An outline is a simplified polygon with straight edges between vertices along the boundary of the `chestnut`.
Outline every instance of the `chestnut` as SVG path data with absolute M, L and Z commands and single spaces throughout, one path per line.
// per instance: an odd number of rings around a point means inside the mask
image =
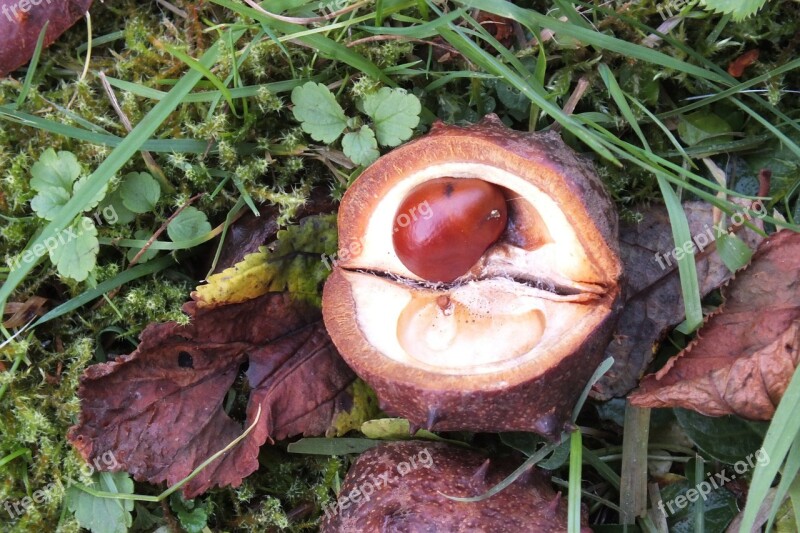
M 484 493 L 513 472 L 517 464 L 511 461 L 485 457 L 482 453 L 439 442 L 407 441 L 380 444 L 359 456 L 346 476 L 337 499 L 325 508 L 321 533 L 444 532 L 452 533 L 529 532 L 547 533 L 566 531 L 568 526 L 567 499 L 554 492 L 543 472 L 533 468 L 525 472 L 513 483 L 490 498 L 475 502 L 460 502 L 445 496 L 474 497 Z M 586 525 L 586 514 L 582 513 L 582 533 L 591 531 Z
M 428 281 L 435 282 L 450 282 L 465 274 L 500 236 L 507 225 L 507 213 L 506 202 L 500 187 L 479 179 L 443 177 L 427 181 L 415 187 L 401 203 L 396 215 L 393 239 L 394 248 L 400 261 L 413 273 Z
M 326 282 L 323 294 L 323 315 L 328 332 L 344 359 L 375 391 L 384 411 L 431 430 L 534 431 L 552 438 L 560 434 L 582 389 L 604 356 L 619 305 L 621 265 L 618 255 L 616 210 L 591 165 L 577 155 L 554 133 L 517 132 L 508 128 L 492 114 L 476 125 L 461 127 L 435 124 L 429 134 L 395 149 L 367 168 L 345 193 L 338 213 L 340 248 L 359 242 L 359 251 L 338 262 Z

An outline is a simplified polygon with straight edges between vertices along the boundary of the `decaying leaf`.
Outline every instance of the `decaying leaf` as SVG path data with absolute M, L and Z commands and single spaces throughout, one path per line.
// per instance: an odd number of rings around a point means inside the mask
M 730 62 L 727 70 L 730 75 L 737 78 L 743 76 L 745 69 L 757 61 L 759 57 L 760 51 L 759 49 L 751 49 Z
M 297 224 L 277 232 L 277 240 L 269 246 L 260 248 L 259 252 L 247 255 L 241 262 L 209 278 L 208 284 L 199 286 L 192 295 L 199 307 L 213 306 L 244 301 L 264 294 L 270 291 L 280 291 L 288 289 L 291 293 L 320 305 L 319 288 L 329 272 L 323 265 L 323 259 L 336 255 L 336 214 L 305 217 Z
M 190 301 L 183 307 L 193 320 L 185 327 L 173 322 L 147 326 L 136 351 L 113 362 L 91 366 L 84 372 L 79 393 L 83 405 L 79 424 L 70 429 L 68 437 L 88 462 L 110 451 L 118 461 L 116 469 L 130 472 L 138 480 L 172 485 L 187 476 L 200 463 L 235 439 L 244 430 L 241 422 L 234 421 L 223 408 L 223 401 L 243 365 L 247 364 L 246 377 L 251 391 L 247 407 L 245 427 L 253 423 L 259 404 L 263 410 L 257 426 L 241 443 L 199 473 L 183 488 L 186 497 L 193 497 L 215 486 L 239 485 L 242 479 L 258 468 L 258 449 L 264 442 L 301 434 L 316 435 L 324 433 L 338 413 L 349 408 L 352 401 L 346 391 L 355 377 L 334 349 L 321 322 L 318 309 L 291 297 L 288 293 L 270 293 L 244 302 L 205 309 Z
M 667 363 L 658 373 L 645 377 L 639 389 L 630 396 L 631 404 L 646 407 L 684 407 L 711 416 L 735 414 L 748 419 L 761 420 L 770 419 L 791 378 L 800 358 L 800 234 L 784 230 L 768 238 L 755 253 L 752 264 L 736 276 L 724 290 L 725 301 L 718 312 L 709 318 L 694 342 Z
M 49 22 L 45 35 L 43 46 L 49 46 L 65 31 L 82 18 L 92 4 L 92 0 L 69 0 L 29 2 L 22 2 L 18 0 L 0 0 L 0 77 L 4 77 L 13 70 L 28 62 L 33 55 L 39 35 L 45 24 Z
M 656 206 L 645 212 L 642 222 L 622 224 L 620 231 L 620 253 L 626 274 L 625 285 L 625 303 L 612 341 L 606 349 L 606 355 L 614 357 L 615 364 L 598 382 L 593 389 L 592 397 L 603 400 L 624 395 L 635 387 L 653 358 L 659 343 L 668 330 L 682 321 L 684 316 L 684 304 L 682 299 L 676 259 L 673 253 L 675 248 L 667 211 L 663 206 Z M 711 205 L 703 202 L 688 202 L 683 204 L 693 240 L 700 291 L 703 297 L 728 280 L 731 275 L 716 251 L 710 251 L 713 241 L 713 218 Z M 741 228 L 737 234 L 750 248 L 755 248 L 762 239 L 758 234 L 746 228 Z M 751 223 L 760 228 L 760 220 L 754 219 Z M 705 253 L 698 253 L 703 246 Z
M 230 226 L 224 240 L 214 272 L 218 273 L 233 266 L 243 260 L 246 255 L 257 252 L 262 245 L 275 240 L 279 227 L 279 222 L 281 218 L 281 209 L 278 205 L 264 204 L 259 207 L 258 217 L 248 210 Z M 299 221 L 306 217 L 333 212 L 334 208 L 329 191 L 323 188 L 315 188 L 304 203 L 292 211 L 291 218 Z
M 11 302 L 7 304 L 4 310 L 4 314 L 11 314 L 12 316 L 2 323 L 3 327 L 8 328 L 16 328 L 21 327 L 31 320 L 36 317 L 41 316 L 45 313 L 45 307 L 49 299 L 38 296 L 33 296 L 24 302 Z

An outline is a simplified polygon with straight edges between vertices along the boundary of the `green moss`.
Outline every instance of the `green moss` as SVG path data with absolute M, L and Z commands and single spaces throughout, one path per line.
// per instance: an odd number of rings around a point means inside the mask
M 81 460 L 63 437 L 80 412 L 76 391 L 84 368 L 97 362 L 98 344 L 111 355 L 132 349 L 125 341 L 106 348 L 100 332 L 113 325 L 133 340 L 148 323 L 189 319 L 180 309 L 201 274 L 193 270 L 207 249 L 176 252 L 180 262 L 170 270 L 126 284 L 119 292 L 48 323 L 0 349 L 0 361 L 7 370 L 19 356 L 22 360 L 16 372 L 0 371 L 0 385 L 8 388 L 0 403 L 0 458 L 24 446 L 32 453 L 6 464 L 0 482 L 0 499 L 17 500 L 54 482 L 53 498 L 13 522 L 0 510 L 1 531 L 52 531 L 79 531 L 76 522 L 62 510 L 63 491 L 70 479 L 85 480 Z M 318 146 L 298 126 L 289 107 L 289 95 L 260 88 L 253 98 L 236 100 L 237 117 L 222 98 L 212 110 L 210 102 L 184 103 L 164 122 L 154 137 L 165 140 L 191 139 L 219 143 L 204 153 L 155 152 L 151 154 L 175 191 L 163 191 L 155 212 L 139 215 L 132 223 L 98 226 L 101 238 L 130 239 L 137 230 L 156 231 L 172 212 L 198 193 L 207 193 L 196 204 L 215 225 L 221 223 L 241 195 L 236 182 L 256 201 L 280 206 L 279 224 L 286 225 L 317 185 L 331 190 L 331 197 L 341 198 L 351 169 L 336 175 L 316 159 Z M 233 71 L 233 61 L 248 53 L 238 71 L 241 87 L 317 75 L 334 88 L 340 103 L 350 112 L 357 100 L 384 85 L 349 66 L 288 40 L 280 46 L 268 39 L 254 40 L 261 27 L 208 3 L 175 3 L 189 14 L 186 19 L 151 9 L 134 0 L 94 3 L 92 17 L 95 37 L 122 30 L 122 38 L 93 48 L 91 70 L 164 92 L 188 69 L 159 45 L 166 42 L 198 57 L 218 34 L 196 32 L 194 28 L 221 22 L 250 25 L 247 36 L 236 44 L 235 55 L 225 52 L 212 70 L 223 80 Z M 215 531 L 248 531 L 286 528 L 295 531 L 315 531 L 323 506 L 329 503 L 346 469 L 347 459 L 298 456 L 285 453 L 280 445 L 262 449 L 262 467 L 238 488 L 212 491 L 207 495 L 212 510 L 209 525 Z M 627 142 L 639 143 L 596 74 L 597 61 L 609 64 L 624 90 L 659 114 L 686 104 L 686 98 L 716 91 L 703 82 L 623 56 L 576 45 L 558 37 L 545 42 L 547 61 L 546 86 L 554 103 L 562 106 L 573 92 L 577 78 L 586 75 L 591 84 L 575 111 L 605 114 L 604 125 Z M 476 69 L 457 54 L 443 63 L 428 59 L 427 46 L 402 41 L 377 41 L 350 48 L 384 68 L 407 62 L 422 75 L 393 76 L 394 81 L 419 95 L 430 114 L 451 121 L 474 120 L 493 109 L 518 129 L 528 129 L 527 102 L 512 112 L 492 80 L 456 78 L 433 92 L 425 88 L 450 70 Z M 72 151 L 89 173 L 109 155 L 111 147 L 83 142 L 4 120 L 0 131 L 0 259 L 16 257 L 44 224 L 30 213 L 30 166 L 46 148 Z M 63 125 L 84 126 L 58 110 L 57 105 L 122 138 L 127 132 L 94 73 L 78 82 L 85 52 L 75 52 L 86 39 L 85 24 L 79 24 L 45 52 L 22 111 Z M 698 17 L 685 19 L 671 34 L 723 68 L 745 50 L 758 47 L 762 55 L 747 75 L 760 75 L 794 58 L 798 12 L 793 2 L 769 2 L 759 15 L 739 24 L 728 23 L 716 39 L 708 40 L 721 17 L 696 11 Z M 34 294 L 48 297 L 51 308 L 126 270 L 125 249 L 103 244 L 93 282 L 77 283 L 59 279 L 47 260 L 37 265 L 11 299 L 21 303 Z M 654 177 L 630 163 L 621 168 L 596 160 L 596 166 L 616 202 L 622 219 L 637 220 L 640 206 L 659 197 Z M 799 97 L 782 89 L 800 86 L 797 70 L 766 82 L 766 99 L 796 118 Z M 135 126 L 157 102 L 114 88 L 121 109 Z M 621 39 L 638 42 L 646 35 L 618 19 L 589 14 L 592 25 Z M 655 26 L 661 22 L 656 1 L 624 2 L 625 14 Z M 673 148 L 659 127 L 643 122 L 644 131 L 654 151 L 662 154 Z M 776 172 L 775 186 L 791 206 L 799 205 L 790 181 L 795 174 Z M 0 104 L 17 101 L 21 79 L 0 79 Z M 763 126 L 739 116 L 738 123 L 747 136 L 763 133 Z M 136 154 L 119 173 L 147 171 L 141 155 Z M 666 43 L 659 51 L 688 61 L 696 61 Z M 527 2 L 543 13 L 553 9 L 552 1 Z M 325 35 L 342 43 L 349 33 L 338 29 Z M 515 52 L 521 58 L 538 56 L 538 47 Z M 759 157 L 769 160 L 777 149 L 770 144 Z M 160 505 L 147 503 L 141 506 L 158 517 Z M 358 421 L 341 421 L 341 431 L 358 427 Z M 136 484 L 137 493 L 157 490 L 145 484 Z M 213 199 L 211 194 L 225 178 L 231 176 Z M 564 135 L 578 151 L 587 147 Z M 206 79 L 199 86 L 204 90 L 215 90 Z M 552 123 L 542 116 L 539 130 Z M 784 166 L 797 169 L 793 157 Z M 403 15 L 420 17 L 415 8 Z M 359 419 L 370 417 L 367 406 Z

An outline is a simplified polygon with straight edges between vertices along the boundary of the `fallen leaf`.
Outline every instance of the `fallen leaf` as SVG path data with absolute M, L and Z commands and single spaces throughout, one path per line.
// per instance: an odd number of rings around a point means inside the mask
M 606 349 L 606 355 L 614 357 L 614 366 L 593 386 L 592 397 L 601 400 L 625 395 L 636 386 L 653 358 L 660 342 L 668 330 L 683 320 L 685 311 L 675 257 L 672 253 L 675 247 L 666 207 L 655 206 L 643 214 L 642 222 L 622 224 L 620 230 L 620 253 L 626 275 L 624 289 L 626 299 L 611 342 Z M 728 280 L 731 275 L 716 250 L 709 251 L 713 238 L 704 243 L 713 225 L 712 206 L 704 202 L 687 202 L 682 205 L 689 221 L 690 233 L 699 245 L 704 245 L 707 253 L 695 257 L 701 295 L 705 296 Z M 741 228 L 737 234 L 750 248 L 755 248 L 762 239 L 758 234 L 747 228 Z M 755 218 L 752 223 L 759 228 L 761 221 Z
M 476 21 L 491 35 L 504 46 L 508 48 L 512 45 L 514 31 L 512 25 L 512 20 L 483 11 L 479 11 L 476 17 Z
M 33 55 L 39 35 L 45 24 L 49 22 L 45 35 L 43 46 L 48 47 L 63 33 L 85 15 L 92 3 L 92 0 L 66 0 L 54 2 L 25 2 L 27 9 L 23 9 L 22 3 L 18 0 L 0 0 L 0 77 L 4 77 L 12 71 L 28 62 Z
M 632 404 L 644 407 L 684 407 L 711 416 L 734 414 L 751 420 L 770 420 L 789 382 L 800 359 L 800 234 L 785 230 L 769 237 L 757 250 L 750 266 L 737 275 L 724 291 L 725 300 L 719 311 L 710 317 L 689 346 L 670 360 L 658 373 L 645 377 L 640 386 L 630 397 Z
M 258 217 L 249 210 L 230 226 L 224 240 L 214 272 L 218 273 L 233 266 L 243 260 L 246 255 L 257 252 L 261 246 L 274 240 L 280 227 L 278 222 L 281 211 L 278 206 L 271 204 L 264 204 L 259 207 Z M 305 203 L 298 208 L 293 218 L 300 221 L 305 217 L 334 212 L 334 206 L 331 200 L 330 193 L 327 189 L 315 188 L 311 193 Z
M 289 293 L 269 293 L 246 302 L 202 309 L 193 301 L 183 307 L 193 321 L 184 327 L 174 322 L 147 326 L 137 350 L 112 362 L 90 366 L 83 375 L 79 391 L 82 407 L 80 422 L 69 430 L 69 439 L 89 463 L 110 451 L 119 463 L 113 470 L 130 472 L 137 480 L 171 485 L 185 478 L 191 471 L 242 433 L 243 424 L 232 419 L 223 408 L 223 400 L 245 364 L 247 381 L 251 390 L 247 406 L 245 427 L 253 423 L 259 404 L 263 412 L 254 430 L 232 450 L 206 467 L 182 489 L 188 499 L 216 486 L 238 486 L 242 479 L 258 468 L 258 448 L 266 442 L 298 435 L 323 435 L 338 413 L 349 408 L 352 402 L 347 391 L 355 377 L 333 347 L 321 321 L 318 309 L 291 297 Z
M 737 78 L 743 76 L 745 69 L 757 61 L 760 53 L 759 49 L 753 49 L 744 53 L 729 63 L 728 69 L 727 70 L 730 75 Z
M 48 299 L 40 296 L 33 296 L 24 302 L 11 302 L 7 304 L 4 310 L 4 314 L 12 314 L 12 316 L 2 323 L 3 327 L 8 328 L 16 328 L 21 327 L 31 320 L 36 317 L 41 316 L 45 313 L 45 309 Z
M 240 263 L 208 278 L 208 284 L 200 285 L 192 295 L 199 307 L 210 307 L 244 301 L 274 291 L 289 290 L 292 294 L 320 305 L 320 289 L 330 270 L 323 266 L 323 259 L 332 258 L 336 253 L 337 234 L 335 214 L 306 217 L 297 224 L 278 231 L 275 242 L 265 247 L 261 247 L 257 253 L 247 255 Z

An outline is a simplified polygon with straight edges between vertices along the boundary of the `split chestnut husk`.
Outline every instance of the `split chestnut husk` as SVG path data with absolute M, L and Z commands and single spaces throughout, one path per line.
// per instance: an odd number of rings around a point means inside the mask
M 561 433 L 582 390 L 603 357 L 618 307 L 622 270 L 617 251 L 617 220 L 615 208 L 591 165 L 576 155 L 555 133 L 522 133 L 507 128 L 492 115 L 467 128 L 435 124 L 430 134 L 396 149 L 366 169 L 347 191 L 339 209 L 339 247 L 343 251 L 324 287 L 323 312 L 327 329 L 344 359 L 376 392 L 384 410 L 432 430 L 533 431 L 552 438 Z
M 457 501 L 447 497 L 471 498 L 480 496 L 511 474 L 518 463 L 486 457 L 480 453 L 444 443 L 417 441 L 383 443 L 362 454 L 348 472 L 337 500 L 326 507 L 321 529 L 322 533 L 445 532 L 454 533 L 534 532 L 539 533 L 562 532 L 568 529 L 567 499 L 553 491 L 546 476 L 534 466 L 525 472 L 513 483 L 495 495 L 479 501 Z M 582 523 L 586 525 L 586 516 L 583 512 Z M 592 532 L 587 526 L 581 532 Z

